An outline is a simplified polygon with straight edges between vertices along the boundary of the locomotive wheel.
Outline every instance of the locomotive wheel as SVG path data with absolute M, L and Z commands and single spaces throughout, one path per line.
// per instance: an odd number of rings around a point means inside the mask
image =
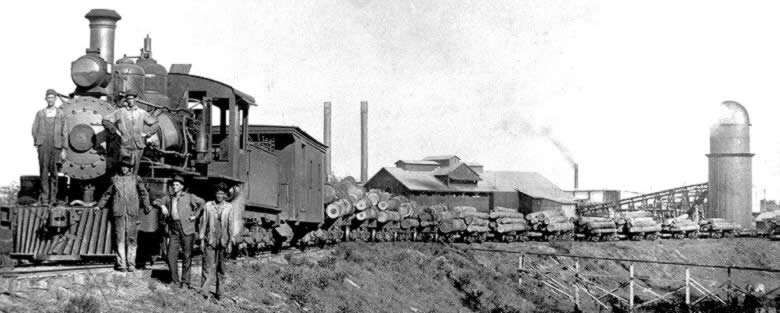
M 485 233 L 481 233 L 478 237 L 478 241 L 479 243 L 483 243 L 483 242 L 487 241 L 487 234 Z
M 672 236 L 673 239 L 682 239 L 686 236 L 682 233 L 673 233 Z
M 591 241 L 596 242 L 601 240 L 601 236 L 597 234 L 591 234 L 593 235 L 588 235 L 587 239 L 589 239 Z
M 616 233 L 613 233 L 609 235 L 608 238 L 611 241 L 619 241 L 620 238 L 619 237 Z
M 699 237 L 699 232 L 697 231 L 692 231 L 687 234 L 687 237 L 691 239 L 698 239 Z
M 641 234 L 634 234 L 632 233 L 628 235 L 628 239 L 632 241 L 639 241 L 641 238 Z
M 736 234 L 732 231 L 727 231 L 729 232 L 724 232 L 724 236 L 722 237 L 727 238 L 735 238 L 736 236 Z
M 716 232 L 712 232 L 711 234 L 711 238 L 715 239 L 719 239 L 723 237 L 723 234 L 721 232 L 717 231 Z

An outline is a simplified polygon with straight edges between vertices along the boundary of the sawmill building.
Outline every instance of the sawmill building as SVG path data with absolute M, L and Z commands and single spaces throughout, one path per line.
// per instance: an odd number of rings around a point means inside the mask
M 422 160 L 400 160 L 395 163 L 396 167 L 384 167 L 365 183 L 367 188 L 374 188 L 405 196 L 423 205 L 445 203 L 449 206 L 472 206 L 481 211 L 486 211 L 496 206 L 515 208 L 524 213 L 553 209 L 558 209 L 573 213 L 575 202 L 571 195 L 563 191 L 539 173 L 510 171 L 485 171 L 481 164 L 461 161 L 459 157 L 452 155 L 426 157 Z

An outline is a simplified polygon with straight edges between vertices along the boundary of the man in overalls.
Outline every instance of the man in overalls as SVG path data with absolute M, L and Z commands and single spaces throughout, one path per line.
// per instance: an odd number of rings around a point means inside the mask
M 208 290 L 212 281 L 216 281 L 216 290 L 215 295 L 216 299 L 220 299 L 221 295 L 220 284 L 224 277 L 224 269 L 223 260 L 225 252 L 230 253 L 234 242 L 232 238 L 233 229 L 232 207 L 230 202 L 226 201 L 228 194 L 228 189 L 225 183 L 221 182 L 215 186 L 215 201 L 206 202 L 203 216 L 200 223 L 199 236 L 201 246 L 204 250 L 202 272 L 202 279 L 201 292 L 208 297 Z
M 57 92 L 52 89 L 47 89 L 45 98 L 47 103 L 47 107 L 37 112 L 32 128 L 32 133 L 38 154 L 41 189 L 40 202 L 44 205 L 56 202 L 58 187 L 58 176 L 57 161 L 61 158 L 64 151 L 62 150 L 66 140 L 65 118 L 61 110 L 54 105 L 57 97 Z

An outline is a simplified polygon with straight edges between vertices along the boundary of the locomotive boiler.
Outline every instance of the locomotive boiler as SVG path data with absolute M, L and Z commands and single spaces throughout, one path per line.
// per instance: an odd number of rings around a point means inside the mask
M 189 191 L 207 199 L 212 197 L 209 186 L 220 181 L 232 186 L 231 199 L 241 232 L 236 235 L 242 248 L 255 249 L 292 239 L 296 233 L 314 228 L 323 221 L 322 186 L 324 182 L 323 160 L 326 147 L 296 127 L 249 126 L 249 110 L 256 106 L 254 98 L 220 81 L 190 74 L 190 64 L 173 64 L 168 71 L 152 57 L 152 41 L 148 34 L 138 55 L 122 57 L 115 61 L 114 46 L 116 26 L 122 17 L 114 10 L 94 9 L 86 14 L 90 29 L 89 46 L 84 54 L 71 63 L 71 76 L 75 88 L 61 108 L 65 117 L 66 145 L 60 171 L 63 175 L 57 203 L 41 207 L 36 201 L 40 189 L 37 176 L 22 176 L 18 205 L 0 208 L 0 237 L 3 259 L 0 263 L 6 265 L 22 259 L 34 261 L 80 261 L 112 257 L 111 225 L 107 210 L 95 210 L 91 208 L 110 183 L 110 178 L 118 164 L 120 139 L 103 126 L 103 119 L 119 108 L 126 93 L 132 92 L 138 95 L 137 105 L 157 119 L 159 127 L 147 129 L 150 136 L 140 164 L 139 175 L 153 199 L 163 196 L 172 177 L 177 174 L 187 178 Z M 148 213 L 141 213 L 141 230 L 153 231 L 158 227 L 160 216 L 157 208 L 149 208 Z

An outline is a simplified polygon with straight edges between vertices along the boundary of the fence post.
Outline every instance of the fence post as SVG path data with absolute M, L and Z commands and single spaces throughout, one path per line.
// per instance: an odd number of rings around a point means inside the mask
M 690 309 L 690 272 L 689 268 L 685 268 L 685 301 L 686 307 L 689 311 Z
M 633 312 L 634 306 L 634 266 L 632 263 L 629 270 L 630 271 L 629 284 L 629 312 Z
M 731 307 L 732 305 L 732 295 L 733 297 L 732 290 L 732 268 L 728 266 L 727 271 L 727 298 L 728 306 Z
M 522 253 L 518 258 L 518 273 L 520 274 L 518 280 L 518 284 L 522 284 L 522 279 L 524 263 L 524 253 Z
M 579 261 L 578 258 L 576 262 L 575 260 L 575 274 L 573 283 L 574 289 L 574 296 L 575 312 L 579 312 L 580 309 L 579 304 L 580 304 L 579 289 L 577 283 L 577 282 L 579 278 Z

